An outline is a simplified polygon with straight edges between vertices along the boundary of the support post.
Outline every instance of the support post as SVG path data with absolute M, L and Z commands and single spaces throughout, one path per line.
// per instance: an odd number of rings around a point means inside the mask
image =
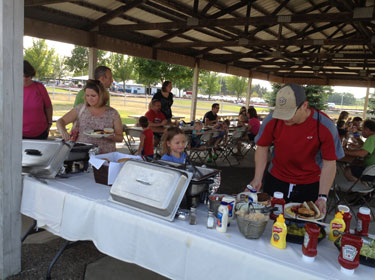
M 369 96 L 370 89 L 370 85 L 368 85 L 366 93 L 365 101 L 364 105 L 363 118 L 365 121 L 366 117 L 368 104 Z M 370 84 L 369 82 L 368 84 Z
M 246 99 L 246 107 L 248 110 L 250 103 L 251 94 L 252 80 L 251 73 L 249 73 L 248 81 L 248 85 Z
M 97 53 L 98 49 L 96 48 L 90 47 L 89 50 L 88 55 L 89 53 L 89 59 L 88 66 L 89 64 L 89 69 L 88 73 L 89 79 L 94 79 L 94 73 L 95 69 L 97 66 Z
M 23 86 L 22 82 L 23 72 L 23 50 L 24 16 L 24 0 L 0 0 L 0 94 L 0 278 L 4 279 L 21 271 L 21 216 L 19 211 L 21 202 L 22 184 L 21 170 L 22 150 L 22 122 Z
M 196 60 L 195 63 L 193 77 L 193 84 L 191 104 L 190 121 L 194 121 L 196 116 L 197 102 L 198 89 L 199 71 L 199 60 Z

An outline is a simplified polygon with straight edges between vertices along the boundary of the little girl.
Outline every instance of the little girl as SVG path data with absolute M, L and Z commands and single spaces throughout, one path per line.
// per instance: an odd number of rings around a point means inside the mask
M 162 137 L 162 151 L 163 155 L 161 159 L 163 160 L 170 161 L 182 164 L 184 164 L 186 159 L 186 155 L 184 151 L 186 145 L 186 141 L 184 132 L 180 128 L 176 127 L 169 127 L 164 133 Z
M 203 145 L 202 144 L 201 138 L 204 133 L 203 124 L 199 121 L 195 121 L 194 126 L 194 128 L 192 132 L 191 145 L 192 148 L 199 148 Z

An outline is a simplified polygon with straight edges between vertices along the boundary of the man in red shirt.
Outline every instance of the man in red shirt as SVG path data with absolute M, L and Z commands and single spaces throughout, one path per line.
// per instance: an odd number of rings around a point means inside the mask
M 301 202 L 306 201 L 314 201 L 322 213 L 326 214 L 326 202 L 328 194 L 336 173 L 336 160 L 342 158 L 344 154 L 336 127 L 326 114 L 309 107 L 304 90 L 300 85 L 288 84 L 281 88 L 277 94 L 275 111 L 269 114 L 263 122 L 255 141 L 257 145 L 255 156 L 255 175 L 250 185 L 259 190 L 262 184 L 262 179 L 267 163 L 269 147 L 274 144 L 271 162 L 264 180 L 264 191 L 272 196 L 275 191 L 283 192 L 285 201 Z

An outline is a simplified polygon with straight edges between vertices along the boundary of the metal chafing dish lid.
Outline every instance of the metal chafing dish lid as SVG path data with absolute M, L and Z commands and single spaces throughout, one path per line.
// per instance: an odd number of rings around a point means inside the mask
M 124 165 L 120 171 L 110 191 L 111 196 L 114 201 L 121 203 L 127 206 L 172 222 L 192 177 L 192 173 L 186 171 L 151 163 L 139 161 L 129 160 Z
M 49 178 L 54 178 L 61 168 L 62 168 L 64 161 L 68 156 L 73 144 L 69 142 L 60 141 L 54 140 L 22 140 L 22 172 L 31 174 L 38 177 Z

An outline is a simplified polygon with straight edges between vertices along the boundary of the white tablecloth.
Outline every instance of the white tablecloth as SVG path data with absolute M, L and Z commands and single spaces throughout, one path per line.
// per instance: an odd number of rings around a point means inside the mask
M 92 240 L 100 251 L 115 258 L 141 266 L 173 279 L 249 279 L 253 277 L 259 279 L 374 279 L 375 268 L 360 265 L 353 276 L 349 277 L 342 274 L 337 260 L 339 252 L 327 238 L 318 244 L 318 255 L 314 263 L 308 264 L 301 260 L 301 245 L 288 243 L 285 251 L 270 246 L 271 224 L 270 222 L 262 238 L 255 240 L 247 240 L 240 233 L 234 221 L 225 234 L 206 228 L 207 211 L 203 206 L 198 211 L 198 224 L 193 226 L 186 221 L 177 220 L 168 222 L 109 201 L 109 187 L 95 183 L 92 174 L 79 174 L 67 179 L 53 179 L 42 182 L 30 177 L 25 177 L 24 182 L 21 213 L 37 220 L 38 225 L 59 236 L 70 241 L 83 240 Z

